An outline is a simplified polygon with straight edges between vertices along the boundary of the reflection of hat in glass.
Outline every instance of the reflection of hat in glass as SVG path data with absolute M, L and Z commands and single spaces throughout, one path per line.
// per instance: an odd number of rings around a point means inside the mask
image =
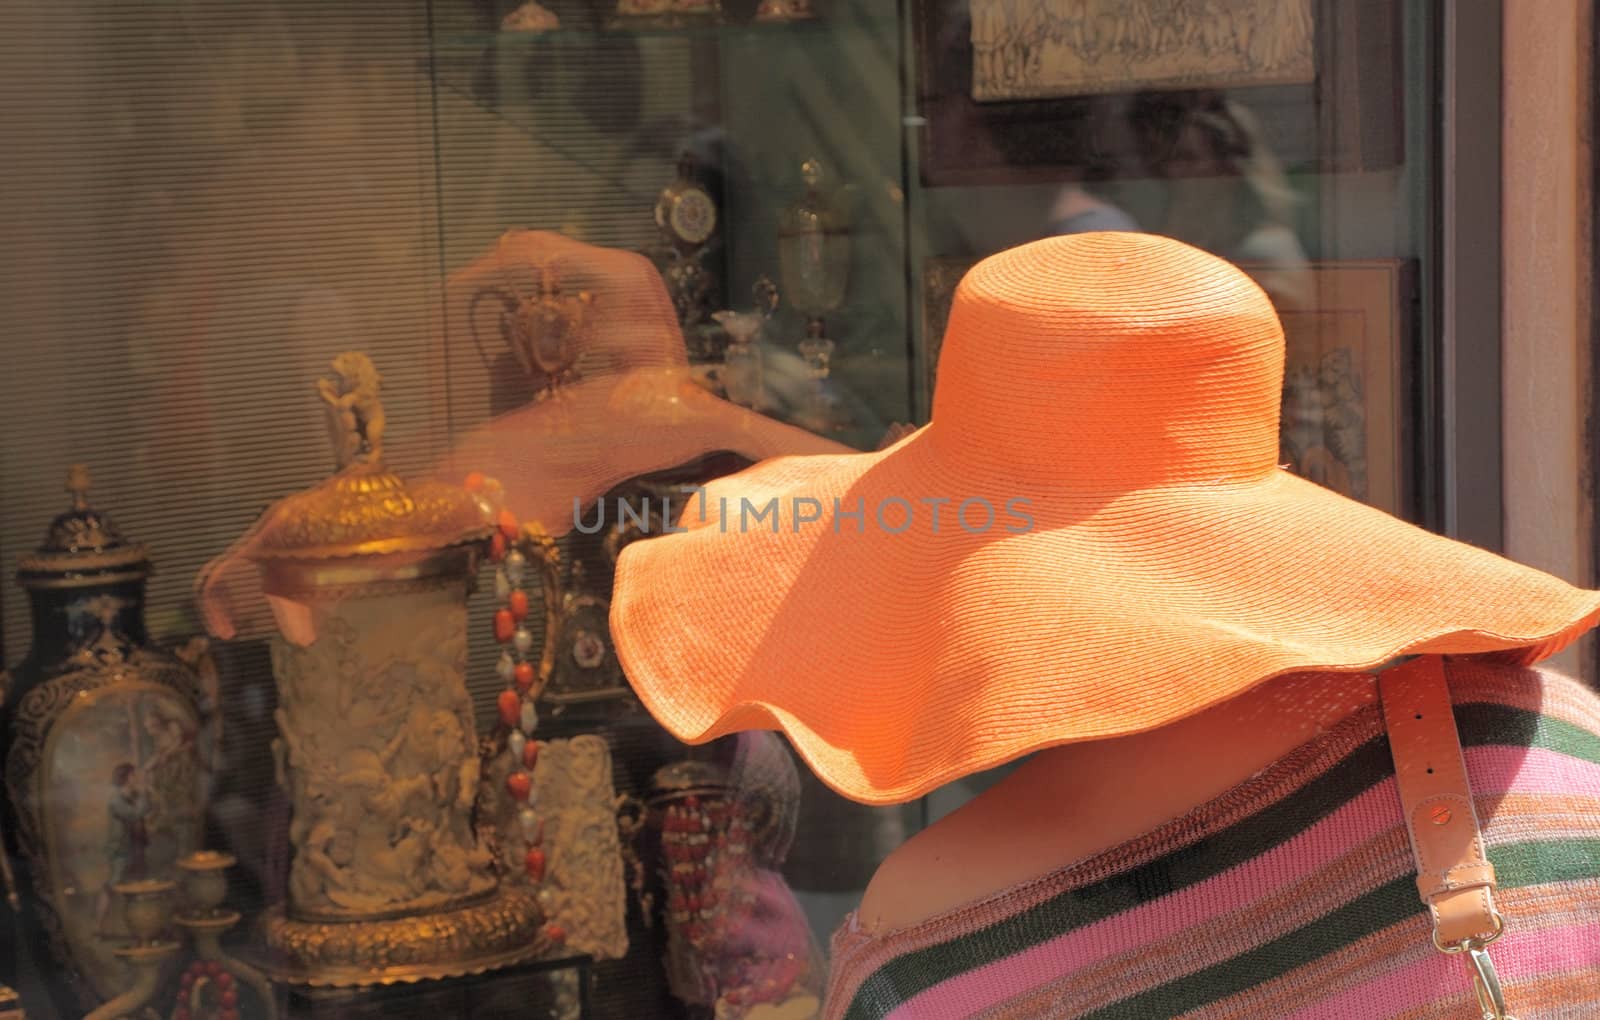
M 537 521 L 554 536 L 571 530 L 575 501 L 583 508 L 623 481 L 694 461 L 709 453 L 728 451 L 756 461 L 781 454 L 843 453 L 847 447 L 712 396 L 690 378 L 685 348 L 670 299 L 655 266 L 637 253 L 588 245 L 552 232 L 512 231 L 476 261 L 451 276 L 447 286 L 451 307 L 466 307 L 467 296 L 486 286 L 525 293 L 542 270 L 554 270 L 563 294 L 591 293 L 593 310 L 576 357 L 578 377 L 539 400 L 472 431 L 456 443 L 440 474 L 456 478 L 474 470 L 497 479 L 505 488 L 507 505 L 523 520 Z
M 948 781 L 1052 744 L 1131 733 L 1175 721 L 1288 671 L 1369 669 L 1403 653 L 1501 653 L 1525 663 L 1551 654 L 1596 622 L 1600 596 L 1484 551 L 1431 534 L 1281 470 L 1277 462 L 1284 336 L 1265 295 L 1229 263 L 1172 240 L 1133 233 L 1089 233 L 1038 241 L 984 260 L 965 277 L 954 297 L 930 425 L 880 453 L 779 459 L 713 482 L 680 522 L 690 530 L 630 544 L 619 561 L 611 622 L 621 663 L 648 708 L 677 736 L 695 743 L 740 729 L 782 728 L 825 782 L 848 797 L 875 803 L 907 800 Z
M 493 318 L 504 305 L 474 301 L 486 289 L 521 299 L 536 296 L 546 279 L 558 282 L 563 295 L 591 294 L 588 317 L 570 352 L 576 379 L 560 383 L 535 401 L 531 379 L 528 405 L 461 435 L 435 472 L 439 482 L 427 491 L 444 500 L 474 471 L 495 478 L 503 485 L 505 503 L 521 520 L 538 522 L 554 537 L 570 532 L 575 515 L 620 483 L 726 450 L 753 461 L 785 453 L 841 453 L 846 447 L 717 398 L 691 380 L 684 344 L 666 288 L 651 262 L 636 253 L 591 246 L 552 232 L 513 231 L 447 281 L 447 315 L 456 330 L 475 314 Z M 264 632 L 267 626 L 259 577 L 250 559 L 262 552 L 281 503 L 203 570 L 196 582 L 197 601 L 210 632 L 227 637 Z M 319 488 L 328 496 L 351 487 L 337 477 Z

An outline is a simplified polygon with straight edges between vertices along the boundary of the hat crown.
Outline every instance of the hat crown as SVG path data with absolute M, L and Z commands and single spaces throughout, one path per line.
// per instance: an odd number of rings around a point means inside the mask
M 991 474 L 1098 491 L 1166 484 L 1249 480 L 1276 469 L 1285 344 L 1281 326 L 1267 296 L 1243 271 L 1215 256 L 1169 238 L 1126 232 L 1100 232 L 1049 238 L 999 253 L 975 265 L 956 289 L 941 355 L 930 431 L 946 454 Z

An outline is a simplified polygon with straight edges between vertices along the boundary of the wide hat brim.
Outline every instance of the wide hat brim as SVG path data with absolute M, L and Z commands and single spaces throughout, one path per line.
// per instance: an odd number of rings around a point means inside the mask
M 683 510 L 684 533 L 634 542 L 620 556 L 611 627 L 622 666 L 647 707 L 676 737 L 694 744 L 744 729 L 781 729 L 824 782 L 846 797 L 872 804 L 907 801 L 955 779 L 1049 746 L 1148 730 L 1194 714 L 1278 675 L 1307 670 L 1363 671 L 1407 653 L 1501 653 L 1519 662 L 1534 662 L 1563 648 L 1600 618 L 1600 595 L 1469 545 L 1438 536 L 1280 470 L 1245 480 L 1094 492 L 1044 488 L 1018 493 L 940 456 L 936 422 L 881 453 L 778 458 L 713 483 Z
M 686 366 L 640 369 L 564 386 L 542 400 L 498 418 L 462 437 L 435 471 L 437 477 L 459 480 L 474 471 L 495 479 L 503 486 L 505 504 L 519 519 L 538 523 L 555 538 L 570 532 L 579 514 L 592 521 L 591 504 L 616 486 L 634 478 L 685 465 L 713 453 L 730 452 L 752 462 L 794 454 L 841 454 L 850 448 L 795 426 L 785 424 L 709 393 L 692 380 Z

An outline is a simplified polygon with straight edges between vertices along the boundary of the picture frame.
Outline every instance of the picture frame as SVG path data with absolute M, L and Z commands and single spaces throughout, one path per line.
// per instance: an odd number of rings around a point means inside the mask
M 1302 307 L 1278 309 L 1286 340 L 1284 401 L 1280 437 L 1280 461 L 1296 472 L 1337 492 L 1406 518 L 1416 513 L 1409 471 L 1410 414 L 1405 369 L 1415 325 L 1416 263 L 1409 259 L 1311 261 L 1301 271 L 1306 299 Z M 924 260 L 921 273 L 922 367 L 922 409 L 931 411 L 939 355 L 954 293 L 961 278 L 979 259 L 973 256 L 935 256 Z M 1282 268 L 1242 264 L 1245 272 L 1283 272 Z
M 1409 425 L 1404 368 L 1415 323 L 1415 262 L 1397 259 L 1316 261 L 1307 266 L 1311 298 L 1303 308 L 1279 308 L 1286 344 L 1283 416 L 1280 428 L 1280 461 L 1298 474 L 1349 497 L 1402 517 L 1414 516 L 1414 495 L 1409 484 Z
M 919 133 L 919 174 L 924 187 L 1002 185 L 1142 176 L 1128 111 L 1141 87 L 1175 97 L 1214 90 L 1251 112 L 1263 142 L 1290 172 L 1334 172 L 1385 169 L 1404 160 L 1401 13 L 1399 0 L 1311 0 L 1314 23 L 1314 78 L 1302 83 L 1260 85 L 1239 74 L 1192 75 L 1193 84 L 1180 89 L 1134 80 L 1121 88 L 1108 81 L 1081 95 L 985 102 L 975 100 L 970 0 L 914 0 L 912 9 Z M 1127 0 L 1152 9 L 1152 20 L 1174 17 L 1171 0 Z

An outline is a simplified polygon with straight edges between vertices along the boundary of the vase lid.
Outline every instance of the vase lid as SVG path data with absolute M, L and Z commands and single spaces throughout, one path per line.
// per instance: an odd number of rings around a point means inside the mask
M 266 523 L 249 554 L 253 560 L 318 559 L 432 551 L 489 537 L 492 527 L 482 508 L 468 490 L 434 481 L 408 483 L 379 465 L 361 464 L 349 466 L 314 488 L 282 499 L 269 510 Z
M 380 378 L 369 357 L 359 352 L 346 352 L 333 360 L 334 377 L 319 381 L 338 467 L 337 473 L 309 490 L 286 497 L 269 509 L 247 555 L 257 561 L 324 559 L 432 551 L 487 538 L 493 529 L 492 509 L 464 487 L 431 480 L 408 482 L 384 467 L 383 435 L 386 419 L 378 394 Z
M 660 767 L 653 775 L 651 782 L 652 799 L 666 799 L 692 794 L 724 794 L 730 784 L 727 770 L 711 762 L 695 760 L 683 760 Z
M 83 463 L 70 466 L 65 488 L 72 498 L 71 508 L 53 519 L 42 542 L 34 553 L 21 557 L 18 564 L 18 582 L 27 589 L 75 587 L 124 580 L 138 580 L 148 576 L 150 568 L 145 547 L 126 540 L 111 518 L 91 506 L 88 498 L 91 482 L 89 471 Z

